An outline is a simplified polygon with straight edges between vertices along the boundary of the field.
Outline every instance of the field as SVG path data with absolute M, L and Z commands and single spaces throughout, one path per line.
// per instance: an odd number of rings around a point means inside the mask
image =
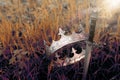
M 89 7 L 95 3 L 91 3 L 95 0 L 91 1 L 85 0 L 5 0 L 7 1 L 1 0 L 0 3 L 0 80 L 82 80 L 84 59 L 74 64 L 62 67 L 56 67 L 52 66 L 52 62 L 46 49 L 46 45 L 50 46 L 52 43 L 54 39 L 55 41 L 60 39 L 60 36 L 58 34 L 59 27 L 66 31 L 66 35 L 70 35 L 73 31 L 78 32 L 79 30 L 80 24 L 82 24 L 85 32 L 88 36 L 89 35 L 91 8 L 89 10 Z M 113 14 L 108 14 L 103 10 L 98 16 L 95 33 L 94 42 L 101 45 L 101 46 L 96 47 L 92 50 L 92 54 L 91 58 L 88 72 L 87 76 L 87 80 L 120 80 L 120 21 L 119 12 L 114 11 Z M 96 4 L 100 4 L 98 0 Z

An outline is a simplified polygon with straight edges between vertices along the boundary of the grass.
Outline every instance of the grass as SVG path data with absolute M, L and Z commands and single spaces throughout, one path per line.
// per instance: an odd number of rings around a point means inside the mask
M 83 12 L 82 11 L 90 6 L 90 2 L 87 1 L 89 0 L 85 0 L 77 5 L 78 3 L 75 2 L 75 0 L 42 0 L 42 4 L 39 4 L 33 0 L 27 0 L 30 5 L 25 4 L 27 5 L 22 4 L 21 0 L 10 0 L 12 1 L 12 5 L 0 6 L 0 42 L 2 42 L 4 48 L 3 49 L 3 53 L 0 57 L 1 57 L 0 64 L 0 79 L 6 80 L 10 79 L 10 80 L 14 79 L 19 80 L 37 80 L 42 78 L 44 79 L 48 78 L 49 80 L 54 78 L 58 78 L 57 80 L 60 78 L 63 80 L 71 79 L 75 80 L 79 80 L 80 77 L 81 79 L 82 71 L 81 61 L 77 66 L 77 64 L 63 68 L 55 69 L 57 68 L 51 69 L 50 67 L 50 71 L 53 70 L 50 73 L 48 67 L 49 63 L 49 59 L 45 57 L 47 56 L 45 55 L 40 55 L 45 53 L 44 48 L 43 44 L 43 40 L 45 40 L 48 46 L 49 45 L 50 45 L 52 41 L 50 40 L 58 40 L 60 37 L 56 34 L 58 34 L 58 29 L 59 27 L 64 28 L 68 27 L 69 28 L 71 32 L 77 28 L 80 22 L 78 21 L 82 20 L 85 24 L 86 25 L 85 30 L 86 33 L 89 33 L 89 29 L 90 25 L 89 23 L 90 17 L 89 10 L 85 15 L 81 13 Z M 96 57 L 92 57 L 90 65 L 90 69 L 88 77 L 89 78 L 93 80 L 96 79 L 98 80 L 98 75 L 104 72 L 104 68 L 102 67 L 105 67 L 102 62 L 102 61 L 106 61 L 109 57 L 110 56 L 110 60 L 111 60 L 111 53 L 115 53 L 119 54 L 119 50 L 120 34 L 119 36 L 120 30 L 120 17 L 118 17 L 118 25 L 117 30 L 116 32 L 112 32 L 112 28 L 107 31 L 105 27 L 107 20 L 98 20 L 97 24 L 98 24 L 96 29 L 94 41 L 101 44 L 108 43 L 106 47 L 105 45 L 102 49 L 95 48 L 92 55 Z M 16 54 L 15 55 L 14 50 L 21 48 L 25 51 L 29 51 L 31 53 L 28 55 L 22 55 L 22 59 L 19 54 L 20 53 Z M 115 61 L 114 63 L 118 65 L 119 59 L 119 55 L 116 55 L 112 57 Z M 74 72 L 74 76 L 70 76 L 70 72 Z M 118 50 L 117 52 L 114 51 L 113 47 Z M 108 71 L 105 70 L 108 79 Z M 111 78 L 115 76 L 112 76 L 112 75 L 112 73 L 114 70 L 109 73 L 111 73 Z M 113 69 L 111 65 L 108 70 Z M 101 79 L 105 79 L 103 74 Z M 91 68 L 95 67 L 96 71 Z M 100 59 L 96 60 L 100 55 Z M 100 65 L 101 69 L 96 65 Z M 114 75 L 118 76 L 117 75 L 118 71 Z M 104 58 L 105 55 L 108 58 Z M 117 65 L 113 65 L 114 68 Z M 106 54 L 110 53 L 110 55 L 108 55 Z M 20 57 L 15 56 L 17 55 Z M 101 72 L 98 71 L 101 70 Z M 35 46 L 37 45 L 38 47 Z M 9 63 L 11 62 L 12 64 Z M 66 72 L 63 71 L 65 70 Z
M 59 27 L 66 26 L 70 20 L 75 19 L 77 14 L 76 15 L 76 10 L 77 10 L 75 1 L 71 0 L 70 1 L 68 0 L 60 2 L 61 1 L 43 0 L 43 1 L 41 5 L 37 5 L 37 3 L 30 0 L 28 0 L 28 3 L 30 3 L 30 5 L 23 5 L 20 0 L 16 3 L 13 0 L 13 4 L 15 5 L 8 6 L 10 5 L 7 5 L 3 7 L 1 7 L 1 9 L 2 12 L 0 14 L 1 20 L 2 20 L 0 24 L 0 40 L 3 44 L 5 48 L 7 46 L 18 45 L 23 47 L 23 48 L 26 48 L 31 49 L 28 47 L 32 46 L 28 44 L 29 39 L 30 40 L 34 42 L 31 43 L 33 43 L 39 40 L 40 39 L 42 39 L 46 41 L 48 45 L 50 45 L 49 38 L 49 37 L 55 40 L 59 39 L 58 38 L 57 36 L 58 30 Z M 21 37 L 25 42 L 24 47 L 23 46 L 24 45 L 19 42 L 21 42 L 19 37 L 19 33 L 20 31 L 23 33 Z M 12 32 L 15 31 L 15 36 L 12 35 Z M 63 8 L 63 6 L 64 4 L 66 8 Z M 68 2 L 69 6 L 67 6 L 67 4 Z M 28 16 L 30 17 L 26 18 L 24 18 Z M 63 2 L 67 2 L 66 4 Z M 4 10 L 3 12 L 2 10 Z
M 81 20 L 79 19 L 84 20 L 84 22 L 86 26 L 85 30 L 88 34 L 89 32 L 89 20 L 90 16 L 88 10 L 85 16 L 84 17 L 81 11 L 84 9 L 87 9 L 90 5 L 90 3 L 85 0 L 81 3 L 80 2 L 78 6 L 77 3 L 75 1 L 71 0 L 61 0 L 63 1 L 50 0 L 42 1 L 42 3 L 38 5 L 38 3 L 36 2 L 32 2 L 31 0 L 27 0 L 30 5 L 23 5 L 23 3 L 19 0 L 16 2 L 13 0 L 12 0 L 14 5 L 7 5 L 3 7 L 1 7 L 1 11 L 0 15 L 2 22 L 1 20 L 0 27 L 0 39 L 4 46 L 11 46 L 11 44 L 12 44 L 18 45 L 24 47 L 21 43 L 20 44 L 18 43 L 16 44 L 16 41 L 21 41 L 18 39 L 20 39 L 18 35 L 20 31 L 23 32 L 23 35 L 21 36 L 24 40 L 25 41 L 27 46 L 24 46 L 26 48 L 30 46 L 26 43 L 30 40 L 34 42 L 38 41 L 38 39 L 42 39 L 46 41 L 49 46 L 51 43 L 50 41 L 49 43 L 49 38 L 52 38 L 52 40 L 57 40 L 58 38 L 57 34 L 58 32 L 58 28 L 61 27 L 66 27 L 71 22 L 76 19 Z M 102 24 L 96 29 L 96 35 L 95 39 L 99 39 L 99 33 L 102 31 L 104 31 L 104 27 L 101 27 L 106 25 L 106 21 L 102 20 L 104 21 L 100 23 Z M 73 22 L 72 26 L 68 26 L 71 28 L 69 29 L 73 29 L 80 23 L 75 23 Z M 10 35 L 12 34 L 12 30 L 16 32 L 16 36 Z M 119 32 L 119 18 L 118 21 L 118 31 L 116 32 Z M 98 41 L 100 40 L 95 40 Z M 14 42 L 11 42 L 12 41 Z

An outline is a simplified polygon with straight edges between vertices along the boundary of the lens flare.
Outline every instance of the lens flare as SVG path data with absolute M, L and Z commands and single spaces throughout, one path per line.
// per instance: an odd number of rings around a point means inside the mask
M 104 3 L 104 4 L 106 8 L 107 9 L 111 10 L 115 10 L 119 8 L 120 6 L 119 7 L 120 3 L 120 0 L 105 0 Z
M 100 1 L 97 3 L 101 10 L 100 16 L 101 14 L 102 16 L 102 17 L 106 18 L 110 18 L 116 13 L 120 12 L 120 0 L 102 0 L 104 1 Z

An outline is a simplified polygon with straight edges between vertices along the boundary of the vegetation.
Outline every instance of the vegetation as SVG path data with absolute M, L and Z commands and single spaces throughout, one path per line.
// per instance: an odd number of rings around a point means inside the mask
M 55 80 L 61 80 L 59 79 L 66 80 L 78 80 L 82 77 L 81 76 L 82 73 L 79 73 L 82 68 L 82 66 L 78 66 L 83 62 L 80 62 L 77 66 L 77 64 L 63 68 L 58 69 L 54 68 L 55 69 L 48 68 L 48 66 L 50 62 L 49 58 L 47 58 L 44 44 L 44 40 L 45 40 L 47 45 L 51 44 L 52 40 L 57 40 L 61 37 L 58 36 L 58 28 L 60 27 L 71 32 L 74 30 L 76 30 L 80 23 L 84 23 L 86 27 L 85 28 L 86 33 L 89 33 L 89 29 L 90 23 L 89 25 L 90 15 L 88 10 L 87 10 L 90 6 L 90 2 L 87 0 L 80 1 L 78 0 L 9 0 L 7 5 L 0 5 L 0 41 L 3 46 L 0 49 L 0 80 L 44 80 L 49 79 L 47 80 L 52 80 L 57 77 L 58 79 Z M 99 74 L 104 73 L 104 71 L 106 71 L 107 78 L 104 78 L 103 74 L 101 80 L 109 78 L 110 79 L 113 77 L 115 77 L 119 76 L 120 69 L 115 67 L 120 67 L 119 65 L 120 57 L 119 53 L 120 53 L 119 49 L 120 47 L 119 42 L 120 44 L 120 17 L 118 16 L 117 32 L 113 32 L 113 28 L 108 29 L 107 31 L 106 25 L 108 20 L 104 19 L 103 20 L 99 19 L 98 18 L 97 25 L 95 36 L 95 42 L 102 44 L 107 43 L 107 47 L 106 45 L 101 49 L 95 48 L 95 50 L 93 50 L 93 56 L 91 60 L 90 67 L 91 71 L 90 69 L 88 77 L 91 80 L 98 80 Z M 109 67 L 109 71 L 107 71 L 103 69 L 105 62 L 110 58 L 111 63 Z M 112 75 L 112 71 L 110 72 L 111 69 L 116 69 L 119 71 Z M 69 76 L 70 71 L 74 71 L 74 76 Z M 97 66 L 96 71 L 91 68 Z M 64 74 L 64 70 L 71 70 L 69 71 Z M 86 14 L 83 13 L 84 10 L 86 10 Z M 93 62 L 98 58 L 97 62 Z M 20 52 L 19 49 L 23 49 Z M 111 72 L 111 76 L 109 77 L 108 74 L 109 76 Z M 97 69 L 98 71 L 100 73 L 97 73 Z M 101 53 L 104 52 L 105 54 Z M 100 66 L 101 68 L 97 67 Z M 58 74 L 61 73 L 60 75 Z

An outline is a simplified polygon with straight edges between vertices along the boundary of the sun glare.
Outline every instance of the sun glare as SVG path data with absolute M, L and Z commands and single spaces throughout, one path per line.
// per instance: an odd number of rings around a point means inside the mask
M 101 1 L 97 3 L 101 10 L 101 13 L 100 13 L 103 17 L 107 18 L 111 18 L 114 14 L 120 12 L 120 0 L 105 0 Z
M 120 6 L 120 0 L 105 0 L 104 3 L 105 8 L 109 10 L 115 10 L 119 8 Z

